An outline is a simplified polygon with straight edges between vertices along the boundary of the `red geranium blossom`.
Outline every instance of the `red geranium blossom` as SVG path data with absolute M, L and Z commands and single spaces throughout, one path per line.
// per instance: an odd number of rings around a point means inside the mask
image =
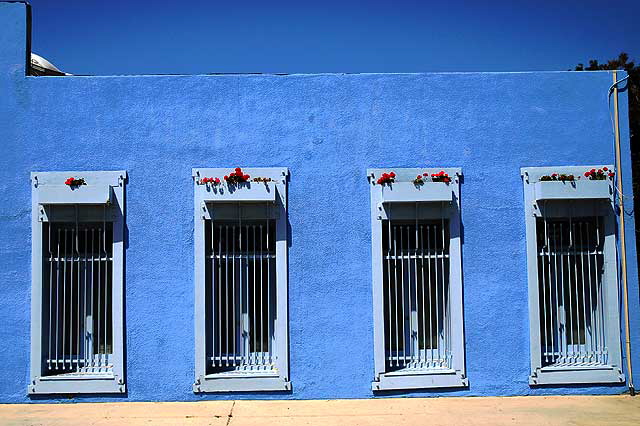
M 431 175 L 432 181 L 435 182 L 439 182 L 450 183 L 451 181 L 449 175 L 442 170 L 438 173 L 435 173 Z
M 65 184 L 69 186 L 75 186 L 86 185 L 84 178 L 81 178 L 77 179 L 74 177 L 70 177 L 65 180 Z
M 250 175 L 244 173 L 240 167 L 236 167 L 232 173 L 227 176 L 224 177 L 225 181 L 229 183 L 234 183 L 234 184 L 247 182 L 250 178 Z
M 381 185 L 386 184 L 390 184 L 394 182 L 395 180 L 395 174 L 393 171 L 389 173 L 382 173 L 382 175 L 377 179 L 376 183 Z
M 591 170 L 584 173 L 584 176 L 588 178 L 590 180 L 605 180 L 607 176 L 611 179 L 614 175 L 614 173 L 610 171 L 607 167 L 602 167 L 604 168 L 596 170 L 597 169 L 591 169 Z M 609 171 L 609 173 L 605 172 Z

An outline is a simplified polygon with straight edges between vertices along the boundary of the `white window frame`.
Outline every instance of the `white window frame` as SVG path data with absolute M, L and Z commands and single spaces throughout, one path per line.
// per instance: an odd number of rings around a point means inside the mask
M 372 391 L 468 387 L 469 383 L 465 370 L 462 286 L 461 242 L 460 188 L 462 177 L 462 169 L 449 167 L 444 169 L 424 168 L 407 168 L 367 169 L 370 186 L 372 239 L 372 270 L 374 325 L 374 353 L 375 375 L 372 384 Z M 425 215 L 435 218 L 446 217 L 449 221 L 449 254 L 450 258 L 449 281 L 451 349 L 452 357 L 451 368 L 446 370 L 419 370 L 405 373 L 401 371 L 386 372 L 383 273 L 382 238 L 382 220 L 388 219 L 388 207 L 397 203 L 409 203 L 423 210 Z M 412 184 L 417 175 L 437 173 L 442 169 L 453 179 L 449 185 L 425 183 L 422 187 Z M 377 178 L 390 170 L 396 173 L 395 183 L 382 186 L 376 183 Z
M 529 316 L 530 330 L 530 364 L 531 369 L 529 380 L 531 386 L 552 385 L 614 383 L 625 383 L 625 376 L 622 370 L 618 283 L 617 276 L 616 224 L 613 181 L 589 181 L 583 175 L 584 171 L 606 167 L 613 171 L 613 165 L 604 165 L 594 166 L 525 167 L 521 169 L 524 188 L 525 216 L 527 247 Z M 582 215 L 602 217 L 604 229 L 604 271 L 602 280 L 605 314 L 606 345 L 608 353 L 609 365 L 557 367 L 555 366 L 543 367 L 540 324 L 541 318 L 538 273 L 538 264 L 536 220 L 543 217 L 556 218 L 571 216 L 577 217 Z M 549 182 L 541 182 L 539 177 L 553 173 L 574 174 L 576 183 Z
M 287 182 L 289 173 L 287 168 L 248 168 L 244 170 L 251 178 L 258 177 L 271 179 L 268 183 L 251 181 L 247 184 L 233 185 L 231 190 L 221 177 L 232 172 L 233 168 L 194 168 L 192 172 L 194 195 L 195 321 L 195 381 L 193 385 L 193 393 L 264 391 L 290 391 L 288 348 L 288 226 L 287 203 Z M 276 232 L 276 305 L 274 334 L 275 372 L 267 374 L 243 372 L 236 375 L 211 373 L 207 374 L 206 360 L 206 292 L 204 232 L 206 220 L 215 220 L 216 212 L 216 203 L 237 203 L 241 206 L 251 202 L 271 203 L 275 212 Z M 219 186 L 208 183 L 202 184 L 201 180 L 206 177 L 217 177 L 221 179 Z
M 32 255 L 31 332 L 30 382 L 28 386 L 28 394 L 75 394 L 126 393 L 124 370 L 124 330 L 123 317 L 124 259 L 125 187 L 127 179 L 127 171 L 68 171 L 64 172 L 31 172 L 32 202 Z M 86 373 L 72 377 L 45 376 L 42 372 L 43 347 L 42 342 L 43 277 L 42 262 L 42 223 L 48 221 L 48 207 L 58 205 L 103 205 L 108 206 L 109 221 L 113 223 L 112 271 L 112 298 L 110 306 L 112 315 L 113 351 L 108 360 L 113 363 L 112 374 L 93 375 Z M 70 176 L 84 178 L 87 184 L 73 188 L 63 182 Z

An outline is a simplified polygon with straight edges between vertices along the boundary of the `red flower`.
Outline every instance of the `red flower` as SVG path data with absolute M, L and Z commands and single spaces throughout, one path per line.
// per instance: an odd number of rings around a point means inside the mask
M 217 176 L 215 179 L 215 183 L 218 184 L 221 182 L 219 178 Z
M 424 177 L 428 176 L 428 173 L 424 172 L 426 173 L 423 173 L 423 176 L 426 176 Z
M 250 177 L 250 175 L 246 174 L 248 175 L 244 175 L 243 178 L 244 180 L 248 180 Z
M 608 171 L 608 168 L 607 167 L 603 167 L 603 169 L 601 170 Z
M 235 168 L 235 172 L 238 173 L 242 172 L 241 171 L 241 169 L 242 168 L 239 167 Z
M 591 173 L 595 173 L 597 171 L 595 169 L 591 169 Z
M 557 176 L 557 173 L 554 173 L 550 176 L 555 177 Z
M 609 177 L 613 177 L 614 175 L 613 171 L 612 173 L 611 171 L 608 175 Z
M 74 180 L 74 178 L 73 177 L 69 177 L 65 182 L 66 185 L 72 185 Z
M 380 177 L 377 179 L 376 183 L 378 184 L 393 183 L 394 181 L 395 176 L 396 176 L 394 172 L 389 172 L 391 173 L 382 173 Z
M 227 182 L 229 178 L 226 174 L 224 177 L 225 182 L 226 180 Z

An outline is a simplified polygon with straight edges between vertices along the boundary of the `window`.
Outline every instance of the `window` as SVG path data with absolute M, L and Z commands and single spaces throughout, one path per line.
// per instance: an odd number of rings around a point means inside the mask
M 230 173 L 227 169 L 194 169 L 196 287 L 196 372 L 194 392 L 254 391 L 290 390 L 288 375 L 287 271 L 287 234 L 286 189 L 287 169 L 246 169 L 250 181 L 238 183 L 222 183 L 221 177 Z M 221 183 L 214 182 L 217 176 Z
M 593 167 L 541 168 L 523 168 L 526 216 L 529 287 L 531 367 L 530 385 L 554 384 L 605 383 L 625 382 L 621 365 L 616 256 L 615 218 L 611 181 L 607 179 L 595 181 L 583 178 L 573 181 L 550 181 L 540 177 L 561 173 L 579 176 Z
M 421 169 L 396 169 L 394 183 L 378 184 L 377 179 L 385 170 L 369 170 L 371 187 L 373 271 L 375 379 L 372 384 L 373 391 L 381 390 L 468 386 L 464 364 L 464 342 L 463 331 L 459 187 L 460 169 L 447 169 L 447 173 L 452 175 L 452 182 L 434 182 L 428 177 L 418 183 L 413 182 L 417 173 L 430 175 L 438 171 Z
M 127 172 L 41 172 L 32 174 L 33 191 L 32 204 L 32 341 L 30 394 L 125 392 L 123 369 L 123 305 L 122 301 L 123 261 L 124 189 Z

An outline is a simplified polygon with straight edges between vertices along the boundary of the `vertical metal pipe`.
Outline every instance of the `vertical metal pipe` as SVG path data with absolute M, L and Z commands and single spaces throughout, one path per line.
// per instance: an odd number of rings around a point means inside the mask
M 260 290 L 260 355 L 260 364 L 265 365 L 264 335 L 264 299 L 263 266 L 264 254 L 262 249 L 263 247 L 263 233 L 262 226 L 260 226 Z M 254 241 L 254 265 L 255 263 L 255 243 Z M 255 237 L 255 230 L 254 232 L 254 239 Z M 254 276 L 254 282 L 255 280 L 255 274 Z
M 580 318 L 579 293 L 579 281 L 577 270 L 578 258 L 577 249 L 576 228 L 576 224 L 577 223 L 573 222 L 571 231 L 572 233 L 572 245 L 574 265 L 574 276 L 575 306 L 575 310 L 576 316 L 574 325 L 576 329 L 577 339 L 577 345 L 575 341 L 573 347 L 574 351 L 574 364 L 581 357 L 580 332 L 580 327 L 581 323 Z M 577 348 L 577 354 L 575 353 Z
M 548 338 L 547 317 L 546 281 L 545 267 L 546 263 L 545 258 L 545 252 L 548 252 L 548 246 L 549 242 L 548 235 L 548 225 L 547 221 L 546 216 L 543 216 L 544 234 L 545 242 L 542 248 L 542 253 L 539 254 L 541 260 L 542 272 L 542 276 L 543 278 L 541 283 L 543 296 L 543 322 L 544 328 L 543 337 L 544 345 L 543 356 L 546 364 L 549 362 L 548 354 L 549 350 Z M 550 265 L 549 264 L 547 268 L 550 276 Z
M 633 380 L 632 362 L 630 332 L 630 325 L 628 299 L 627 264 L 626 251 L 626 237 L 624 200 L 623 193 L 623 183 L 620 139 L 619 118 L 618 89 L 617 72 L 613 70 L 614 125 L 616 164 L 616 186 L 619 197 L 619 212 L 618 210 L 620 229 L 621 274 L 622 281 L 624 318 L 625 330 L 625 347 L 629 389 L 631 396 L 635 395 L 635 390 Z
M 403 311 L 404 317 L 403 324 L 405 328 L 403 335 L 405 338 L 403 348 L 403 361 L 406 368 L 411 358 L 411 331 L 412 327 L 411 306 L 411 272 L 410 251 L 409 244 L 410 246 L 411 236 L 408 225 L 404 227 L 401 227 L 403 241 L 406 241 L 406 249 L 403 242 L 402 264 L 404 268 L 406 260 L 406 272 L 403 273 L 403 283 L 404 287 L 403 294 Z M 406 230 L 406 239 L 404 233 Z
M 404 322 L 404 272 L 403 251 L 404 249 L 402 225 L 397 225 L 396 229 L 399 234 L 399 239 L 397 242 L 399 245 L 399 252 L 397 255 L 397 262 L 400 262 L 398 267 L 397 267 L 399 279 L 397 283 L 397 289 L 399 300 L 398 309 L 399 313 L 398 318 L 398 363 L 404 362 L 404 352 L 405 348 L 404 343 L 404 329 L 405 331 Z M 402 343 L 402 357 L 400 357 L 400 343 Z
M 587 221 L 587 236 L 588 248 L 587 261 L 589 289 L 589 300 L 588 309 L 590 321 L 590 350 L 589 357 L 590 361 L 597 361 L 597 338 L 596 334 L 597 326 L 597 319 L 594 315 L 594 302 L 593 297 L 594 291 L 594 283 L 592 274 L 591 259 L 592 255 L 597 256 L 597 243 L 593 245 L 593 251 L 591 250 L 592 244 L 590 229 L 590 223 Z
M 427 287 L 425 285 L 425 277 L 424 270 L 425 272 L 424 257 L 424 230 L 423 225 L 420 225 L 420 245 L 421 273 L 422 307 L 421 311 L 422 317 L 422 337 L 423 345 L 421 355 L 421 367 L 424 368 L 425 366 L 427 350 L 426 337 L 426 301 L 425 292 L 427 291 Z
M 435 337 L 437 348 L 437 354 L 436 363 L 440 366 L 441 358 L 441 351 L 440 330 L 442 319 L 440 309 L 440 301 L 439 280 L 442 273 L 439 271 L 438 252 L 439 252 L 437 244 L 438 242 L 438 233 L 437 224 L 433 226 L 434 236 L 434 259 L 435 283 L 434 283 L 436 292 L 435 299 L 436 326 L 434 330 L 436 334 Z
M 432 228 L 428 225 L 426 226 L 427 232 L 427 258 L 428 262 L 427 264 L 427 268 L 428 286 L 427 284 L 428 296 L 429 328 L 429 350 L 427 354 L 427 363 L 430 365 L 433 361 L 433 324 L 432 301 L 432 291 L 431 268 L 431 245 L 430 228 Z
M 585 222 L 580 220 L 579 225 L 580 249 L 581 276 L 582 298 L 583 324 L 584 349 L 584 353 L 582 356 L 582 362 L 585 362 L 589 354 L 588 345 L 587 333 L 586 304 L 587 297 L 585 288 L 585 279 L 584 256 L 584 252 L 588 250 L 588 247 L 585 246 L 583 236 L 583 226 Z
M 414 308 L 415 310 L 416 325 L 414 330 L 412 330 L 412 334 L 413 342 L 412 347 L 414 351 L 414 357 L 413 362 L 418 363 L 420 358 L 419 341 L 419 333 L 420 329 L 419 322 L 418 289 L 418 205 L 416 202 L 415 229 L 415 246 L 414 250 L 415 256 L 414 266 L 415 278 L 414 282 L 415 302 Z
M 441 241 L 442 245 L 441 252 L 441 281 L 442 289 L 441 293 L 442 299 L 442 307 L 443 321 L 442 319 L 443 327 L 442 333 L 443 349 L 443 354 L 446 359 L 447 355 L 446 349 L 449 343 L 446 340 L 449 318 L 447 315 L 447 308 L 446 306 L 447 300 L 445 300 L 445 278 L 447 274 L 445 266 L 445 232 L 444 217 L 441 213 Z M 441 358 L 441 366 L 443 363 L 443 358 Z
M 554 285 L 555 303 L 554 307 L 555 315 L 554 331 L 553 335 L 555 340 L 554 347 L 554 363 L 558 362 L 562 354 L 561 343 L 560 297 L 558 278 L 559 273 L 558 268 L 558 242 L 557 225 L 554 221 L 553 226 L 553 235 L 554 277 Z M 559 258 L 562 259 L 562 253 Z M 562 269 L 562 265 L 560 265 L 560 269 Z M 559 250 L 562 250 L 561 246 Z
M 585 306 L 585 302 L 586 294 L 584 290 L 584 247 L 582 237 L 582 220 L 577 225 L 579 241 L 580 241 L 580 285 L 581 289 L 576 287 L 576 292 L 581 291 L 582 303 L 580 303 L 580 298 L 576 299 L 582 306 L 582 336 L 584 339 L 584 344 L 580 343 L 580 362 L 584 362 L 586 354 L 587 346 L 587 318 Z M 580 310 L 580 306 L 578 306 L 578 310 Z M 581 349 L 584 348 L 584 351 Z
M 270 271 L 271 257 L 269 236 L 270 218 L 270 213 L 269 218 L 266 222 L 266 251 L 268 256 L 267 261 L 267 340 L 268 362 L 271 366 L 272 362 L 272 347 L 271 324 L 272 320 L 271 315 L 271 276 Z M 269 213 L 272 211 L 269 207 Z
M 398 257 L 397 242 L 398 244 L 397 233 L 397 226 L 393 226 L 394 242 L 394 301 L 395 299 L 394 308 L 394 319 L 396 342 L 396 366 L 399 366 L 399 335 L 398 312 L 398 281 L 397 277 L 398 273 L 398 269 L 397 265 Z
M 587 259 L 588 299 L 586 309 L 589 315 L 589 324 L 590 328 L 589 337 L 589 362 L 593 362 L 595 350 L 594 327 L 595 327 L 593 315 L 593 301 L 592 297 L 593 291 L 593 284 L 591 272 L 591 267 L 592 245 L 590 229 L 591 225 L 591 222 L 586 222 Z
M 63 299 L 62 308 L 63 312 L 62 319 L 62 354 L 61 361 L 63 370 L 66 369 L 66 286 L 67 264 L 67 260 L 68 256 L 67 252 L 68 248 L 67 243 L 67 230 L 65 227 L 64 232 L 64 246 L 63 281 Z
M 71 241 L 70 256 L 70 263 L 69 285 L 70 289 L 69 310 L 69 368 L 73 370 L 73 354 L 74 344 L 73 338 L 74 320 L 73 315 L 74 287 L 73 283 L 75 258 L 74 253 L 74 249 L 75 235 L 74 228 L 71 228 L 70 231 L 71 236 L 70 243 Z
M 211 241 L 210 242 L 209 252 L 211 256 L 210 271 L 211 276 L 210 287 L 209 286 L 211 297 L 210 299 L 211 303 L 212 338 L 211 344 L 212 354 L 211 364 L 214 368 L 216 364 L 215 358 L 216 356 L 215 345 L 215 305 L 216 299 L 215 297 L 216 281 L 219 286 L 219 280 L 216 280 L 216 272 L 220 269 L 221 256 L 221 252 L 217 252 L 218 258 L 216 258 L 215 243 L 215 226 L 212 218 L 205 222 L 205 226 L 209 227 Z
M 102 276 L 101 272 L 102 264 L 102 255 L 101 251 L 102 243 L 102 229 L 98 227 L 98 234 L 97 257 L 98 266 L 97 283 L 98 287 L 97 292 L 97 305 L 98 311 L 97 316 L 94 321 L 97 322 L 97 332 L 95 340 L 96 348 L 96 352 L 98 367 L 101 367 L 101 352 L 100 348 L 101 326 L 101 290 Z
M 51 368 L 52 348 L 53 328 L 52 323 L 53 315 L 52 310 L 53 312 L 53 256 L 51 242 L 51 223 L 47 223 L 48 237 L 49 266 L 49 312 L 48 335 L 48 355 L 47 364 L 49 371 Z
M 391 275 L 391 258 L 392 254 L 391 249 L 392 245 L 391 230 L 391 221 L 389 217 L 387 220 L 388 236 L 387 259 L 387 276 L 388 292 L 387 315 L 387 331 L 389 343 L 387 347 L 388 351 L 387 360 L 389 361 L 389 365 L 391 365 L 392 357 L 392 337 L 391 328 L 393 323 L 392 320 L 392 314 L 391 314 L 393 306 L 392 303 L 392 294 L 391 290 L 392 286 Z
M 87 345 L 88 340 L 87 331 L 87 300 L 88 258 L 88 230 L 89 229 L 85 228 L 84 244 L 85 248 L 84 261 L 84 269 L 83 292 L 83 314 L 82 321 L 83 325 L 82 327 L 83 333 L 82 337 L 83 341 L 83 367 L 87 367 L 87 352 L 88 354 Z
M 573 310 L 572 284 L 571 275 L 572 270 L 571 265 L 571 256 L 573 248 L 572 229 L 572 220 L 570 216 L 568 228 L 569 239 L 567 251 L 567 262 L 568 266 L 567 271 L 568 278 L 567 281 L 569 304 L 569 314 L 567 322 L 568 323 L 567 342 L 567 356 L 570 361 L 574 355 L 574 334 L 573 332 L 574 322 L 572 314 Z M 570 341 L 572 345 L 568 345 Z
M 110 265 L 109 256 L 106 245 L 106 204 L 103 210 L 104 217 L 103 215 L 103 249 L 105 258 L 104 273 L 104 320 L 104 367 L 106 368 L 108 364 L 108 331 L 110 327 L 108 324 L 108 308 L 109 310 L 108 301 L 109 275 Z
M 77 263 L 76 274 L 76 278 L 75 283 L 77 287 L 77 304 L 76 333 L 76 371 L 80 371 L 80 346 L 81 340 L 80 327 L 81 307 L 80 298 L 81 288 L 80 284 L 81 278 L 81 258 L 79 244 L 79 232 L 77 216 L 77 209 L 76 212 L 76 238 L 75 242 Z
M 54 365 L 55 363 L 55 369 L 58 369 L 59 352 L 59 348 L 60 320 L 60 277 L 61 267 L 60 269 L 61 250 L 60 246 L 61 240 L 61 229 L 58 228 L 57 250 L 56 269 L 56 332 L 55 355 Z
M 598 290 L 599 296 L 599 316 L 601 328 L 600 332 L 601 350 L 601 363 L 606 364 L 608 360 L 607 351 L 608 351 L 605 331 L 606 327 L 606 323 L 604 301 L 604 293 L 602 277 L 600 273 L 599 276 Z M 601 232 L 601 230 L 604 231 L 601 227 L 599 217 L 596 217 L 598 225 L 597 229 L 599 245 L 600 245 L 601 238 L 604 239 L 604 237 Z M 604 255 L 602 255 L 599 263 L 604 263 Z M 602 242 L 602 247 L 604 250 L 604 242 Z M 601 266 L 597 269 L 600 270 Z
M 258 311 L 257 306 L 257 291 L 258 281 L 256 278 L 256 262 L 254 262 L 254 273 L 252 297 L 252 315 L 253 319 L 252 324 L 252 331 L 251 336 L 253 339 L 253 363 L 254 365 L 258 363 L 258 339 L 257 341 L 258 333 L 258 319 L 257 315 Z M 262 236 L 262 228 L 260 225 L 260 232 Z
M 561 294 L 563 310 L 562 340 L 561 344 L 562 354 L 560 358 L 560 362 L 566 362 L 568 358 L 568 347 L 567 328 L 568 320 L 567 311 L 566 294 L 565 265 L 565 257 L 567 257 L 564 242 L 564 236 L 563 223 L 559 222 L 560 230 L 561 270 Z
M 235 286 L 236 280 L 236 261 L 237 257 L 236 248 L 236 225 L 231 225 L 231 250 L 233 250 L 233 253 L 231 257 L 231 268 L 232 276 L 231 281 Z M 240 280 L 240 285 L 242 285 L 242 262 L 238 267 L 238 273 Z M 242 234 L 242 226 L 240 223 L 238 232 Z M 229 288 L 229 284 L 227 281 L 225 284 L 225 290 Z M 220 343 L 220 351 L 222 351 L 222 340 Z M 221 326 L 220 333 L 222 333 L 222 324 Z M 227 354 L 227 359 L 229 359 L 229 354 Z M 242 235 L 239 236 L 242 238 Z
M 92 228 L 91 233 L 91 301 L 91 328 L 90 341 L 88 342 L 90 362 L 91 368 L 95 367 L 95 354 L 96 352 L 94 346 L 95 341 L 96 327 L 94 326 L 95 318 L 95 304 L 94 304 L 95 286 L 94 278 L 95 274 L 95 228 Z
M 600 238 L 601 234 L 600 229 L 600 221 L 598 216 L 596 216 L 596 228 L 595 226 L 597 254 L 594 258 L 594 273 L 595 295 L 595 310 L 594 314 L 597 318 L 598 324 L 597 334 L 598 344 L 597 350 L 599 362 L 604 363 L 604 348 L 605 344 L 604 337 L 604 318 L 602 306 L 602 284 L 601 263 L 604 259 L 603 252 L 604 245 L 601 242 Z
M 418 203 L 416 203 L 416 219 L 415 223 L 416 233 L 416 245 L 414 249 L 415 256 L 414 265 L 415 279 L 413 283 L 413 287 L 415 299 L 415 305 L 414 306 L 416 322 L 416 328 L 411 333 L 413 341 L 412 347 L 414 352 L 413 362 L 416 363 L 419 361 L 420 355 L 420 316 L 419 318 L 420 310 L 418 307 Z
M 223 354 L 222 331 L 222 305 L 223 307 L 222 298 L 222 282 L 220 282 L 218 286 L 218 338 L 219 366 L 222 367 L 223 363 Z M 229 288 L 229 278 L 230 274 L 229 265 L 230 252 L 229 247 L 229 226 L 225 224 L 225 285 L 224 283 L 225 288 Z M 230 260 L 233 262 L 233 259 Z M 233 269 L 233 263 L 232 266 Z
M 237 366 L 238 349 L 237 338 L 238 331 L 236 319 L 236 285 L 235 281 L 231 283 L 231 290 L 232 298 L 231 308 L 232 312 L 231 319 L 231 323 L 227 325 L 227 333 L 233 333 L 233 351 L 230 353 L 233 357 L 232 363 L 234 367 Z M 246 246 L 248 250 L 249 235 L 245 231 L 245 236 L 247 240 L 247 244 Z M 242 310 L 238 309 L 238 314 L 242 315 L 241 311 Z M 249 262 L 248 258 L 245 263 Z M 240 269 L 242 269 L 242 265 L 240 265 Z M 242 280 L 239 281 L 242 283 Z

